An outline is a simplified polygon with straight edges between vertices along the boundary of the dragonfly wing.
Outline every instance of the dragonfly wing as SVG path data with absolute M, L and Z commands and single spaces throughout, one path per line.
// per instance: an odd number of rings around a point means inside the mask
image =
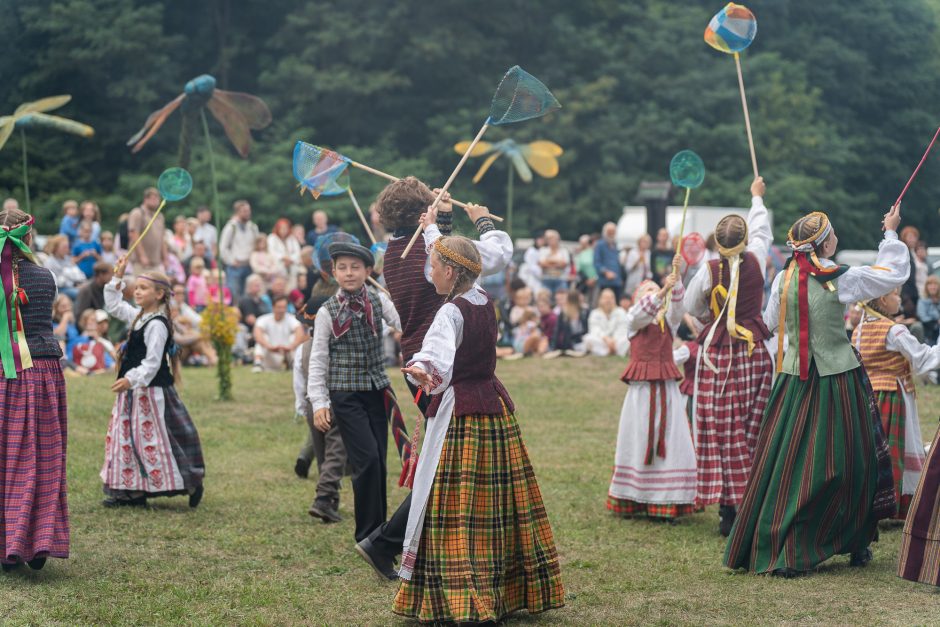
M 147 119 L 143 127 L 133 136 L 128 140 L 126 145 L 133 146 L 132 152 L 137 153 L 162 126 L 166 120 L 180 105 L 186 95 L 182 94 L 176 98 L 162 108 L 152 113 Z
M 484 175 L 488 170 L 495 160 L 499 158 L 502 153 L 498 152 L 493 152 L 484 162 L 476 174 L 472 179 L 473 183 L 477 183 Z
M 531 145 L 526 147 L 522 151 L 522 155 L 529 166 L 542 177 L 547 178 L 554 178 L 559 173 L 559 165 L 555 155 L 532 149 Z
M 484 141 L 479 141 L 469 156 L 474 157 L 481 156 L 492 150 L 492 144 Z M 469 141 L 461 141 L 454 146 L 454 150 L 459 154 L 464 154 L 470 146 L 471 142 Z
M 532 151 L 546 154 L 557 157 L 562 155 L 564 151 L 558 144 L 547 140 L 537 140 L 528 144 L 528 146 Z
M 25 103 L 19 106 L 14 113 L 15 117 L 30 113 L 44 112 L 56 109 L 68 103 L 71 99 L 71 95 L 62 95 L 44 98 L 36 101 Z
M 2 149 L 12 133 L 14 129 L 15 124 L 12 117 L 7 116 L 3 118 L 0 118 L 0 149 Z
M 526 160 L 521 151 L 513 151 L 509 156 L 517 172 L 522 180 L 527 183 L 531 182 L 532 178 L 532 172 L 527 163 Z
M 248 122 L 240 112 L 232 107 L 226 102 L 213 97 L 207 104 L 210 111 L 223 127 L 227 136 L 241 157 L 246 158 L 249 152 L 251 144 L 251 137 Z
M 55 130 L 85 137 L 92 137 L 94 134 L 94 129 L 88 125 L 59 116 L 41 113 L 33 113 L 19 120 L 17 126 L 49 128 Z
M 253 130 L 260 130 L 268 126 L 272 121 L 272 115 L 268 107 L 261 98 L 245 93 L 227 91 L 216 89 L 213 94 L 213 99 L 220 101 L 243 116 L 249 128 Z

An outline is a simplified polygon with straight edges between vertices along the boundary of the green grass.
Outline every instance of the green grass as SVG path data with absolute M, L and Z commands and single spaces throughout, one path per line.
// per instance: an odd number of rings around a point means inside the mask
M 72 558 L 51 561 L 41 573 L 22 571 L 0 577 L 0 621 L 13 623 L 380 624 L 400 624 L 390 610 L 396 586 L 380 582 L 353 551 L 352 492 L 345 480 L 341 502 L 342 524 L 325 526 L 305 513 L 313 498 L 315 482 L 295 479 L 292 466 L 306 427 L 292 421 L 293 400 L 288 374 L 252 375 L 243 368 L 235 372 L 236 403 L 214 403 L 215 384 L 212 370 L 187 370 L 181 393 L 201 432 L 207 463 L 206 498 L 197 510 L 190 511 L 184 498 L 157 499 L 149 510 L 104 510 L 98 473 L 112 396 L 105 378 L 70 380 L 69 484 L 72 528 Z M 715 507 L 673 526 L 611 517 L 604 506 L 625 386 L 617 380 L 623 363 L 614 359 L 501 362 L 499 372 L 517 404 L 518 415 L 554 529 L 567 591 L 567 607 L 535 618 L 519 617 L 520 623 L 612 624 L 775 623 L 884 624 L 940 623 L 940 595 L 932 588 L 903 581 L 895 576 L 900 529 L 883 529 L 873 563 L 865 569 L 849 569 L 847 556 L 832 559 L 810 577 L 789 581 L 731 572 L 721 566 L 724 542 L 718 534 Z M 920 390 L 924 437 L 930 440 L 936 429 L 940 395 L 936 387 Z M 406 493 L 394 486 L 388 497 L 391 511 Z M 407 398 L 400 375 L 391 374 L 401 398 Z M 410 426 L 416 410 L 405 407 Z

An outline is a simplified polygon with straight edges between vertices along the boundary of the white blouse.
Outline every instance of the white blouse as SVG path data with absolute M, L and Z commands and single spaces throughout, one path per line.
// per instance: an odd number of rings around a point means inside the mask
M 911 363 L 913 374 L 920 375 L 940 368 L 940 345 L 931 346 L 919 342 L 910 332 L 906 326 L 897 324 L 890 329 L 886 337 L 885 347 L 888 351 L 899 352 Z
M 748 243 L 745 251 L 755 254 L 761 270 L 762 276 L 766 276 L 766 261 L 773 240 L 772 229 L 769 214 L 761 196 L 753 196 L 752 205 L 747 217 L 748 233 Z M 713 318 L 710 308 L 710 295 L 713 287 L 710 266 L 703 261 L 703 265 L 693 277 L 686 291 L 684 304 L 687 311 L 697 319 L 709 321 Z
M 440 394 L 450 385 L 456 352 L 463 340 L 463 317 L 458 307 L 452 302 L 447 302 L 439 309 L 423 341 L 421 350 L 413 356 L 408 365 L 418 367 L 431 375 L 433 387 L 430 394 Z M 488 299 L 484 292 L 476 288 L 472 288 L 466 292 L 458 296 L 474 305 L 488 305 Z M 419 385 L 409 374 L 408 378 L 412 383 Z
M 654 323 L 662 304 L 658 293 L 646 295 L 632 306 L 628 313 L 628 334 L 631 339 L 646 327 Z M 684 288 L 680 280 L 673 289 L 670 305 L 666 313 L 665 320 L 674 334 L 681 324 L 685 312 L 683 308 Z
M 874 265 L 852 267 L 836 280 L 836 284 L 839 300 L 842 304 L 850 304 L 867 301 L 884 295 L 905 283 L 908 278 L 910 269 L 910 259 L 907 246 L 899 240 L 896 231 L 886 231 L 883 239 L 879 245 L 879 251 Z M 779 325 L 780 293 L 780 282 L 786 275 L 786 271 L 780 271 L 774 279 L 767 305 L 763 315 L 764 321 L 768 328 L 775 332 Z M 828 259 L 820 259 L 820 263 L 827 268 L 837 266 L 834 262 Z
M 147 387 L 157 374 L 163 362 L 165 347 L 169 337 L 167 325 L 155 323 L 147 326 L 144 332 L 144 339 L 146 347 L 146 356 L 140 365 L 127 371 L 124 376 L 134 389 Z M 114 277 L 104 288 L 105 309 L 109 315 L 131 325 L 140 313 L 140 308 L 131 305 L 123 300 L 124 280 Z M 142 316 L 130 331 L 138 330 L 154 317 L 162 313 L 161 311 Z
M 267 236 L 268 253 L 275 261 L 277 266 L 281 272 L 285 272 L 289 269 L 285 267 L 284 258 L 290 258 L 292 264 L 297 265 L 301 263 L 300 255 L 301 251 L 299 242 L 294 238 L 289 235 L 286 241 L 281 239 L 278 235 L 272 233 Z
M 314 412 L 330 407 L 329 390 L 327 386 L 327 375 L 330 364 L 329 341 L 332 336 L 333 321 L 327 308 L 323 306 L 318 310 L 314 324 L 307 385 L 307 396 L 310 401 Z M 397 331 L 401 330 L 400 318 L 394 305 L 384 292 L 376 291 L 375 293 L 381 301 L 383 319 L 386 324 Z

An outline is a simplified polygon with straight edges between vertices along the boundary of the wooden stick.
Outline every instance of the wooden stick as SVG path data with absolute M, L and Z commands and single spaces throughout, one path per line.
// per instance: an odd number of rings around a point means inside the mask
M 736 65 L 739 87 L 743 109 L 750 152 L 753 170 L 755 180 L 759 176 L 755 150 L 753 140 L 748 107 L 746 99 L 742 72 L 739 54 L 735 51 L 734 56 Z
M 489 119 L 484 124 L 461 158 L 456 167 L 447 180 L 434 201 L 428 210 L 430 211 L 437 207 L 446 191 L 447 191 L 466 162 L 470 154 L 479 142 L 486 131 L 489 127 Z M 406 247 L 401 256 L 402 260 L 406 257 L 423 231 L 423 225 L 420 225 Z
M 369 275 L 366 280 L 377 289 L 381 290 L 384 293 L 391 298 L 390 292 L 373 278 Z
M 679 236 L 676 247 L 676 255 L 681 254 L 682 245 L 682 241 L 691 188 L 687 187 L 685 196 Z M 661 329 L 664 329 L 665 319 L 665 313 L 668 311 L 672 293 L 672 287 L 667 292 L 665 296 L 662 310 L 662 314 L 659 321 L 660 323 Z
M 901 201 L 903 197 L 924 163 L 934 144 L 940 134 L 940 126 L 937 130 L 920 161 L 907 182 L 893 206 L 897 206 Z
M 347 191 L 351 201 L 367 233 L 372 243 L 376 244 L 376 239 L 352 190 L 351 187 L 347 187 Z

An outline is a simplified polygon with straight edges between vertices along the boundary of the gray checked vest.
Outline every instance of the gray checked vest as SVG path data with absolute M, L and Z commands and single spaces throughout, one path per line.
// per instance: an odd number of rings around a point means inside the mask
M 342 391 L 349 392 L 358 391 L 381 390 L 391 385 L 385 370 L 385 359 L 381 332 L 383 321 L 383 312 L 380 299 L 371 292 L 367 292 L 372 306 L 377 332 L 374 336 L 369 326 L 360 318 L 354 317 L 350 329 L 339 339 L 331 334 L 329 342 L 330 359 L 328 377 L 328 388 L 331 392 Z M 333 320 L 337 317 L 340 307 L 338 300 L 333 296 L 324 305 Z

